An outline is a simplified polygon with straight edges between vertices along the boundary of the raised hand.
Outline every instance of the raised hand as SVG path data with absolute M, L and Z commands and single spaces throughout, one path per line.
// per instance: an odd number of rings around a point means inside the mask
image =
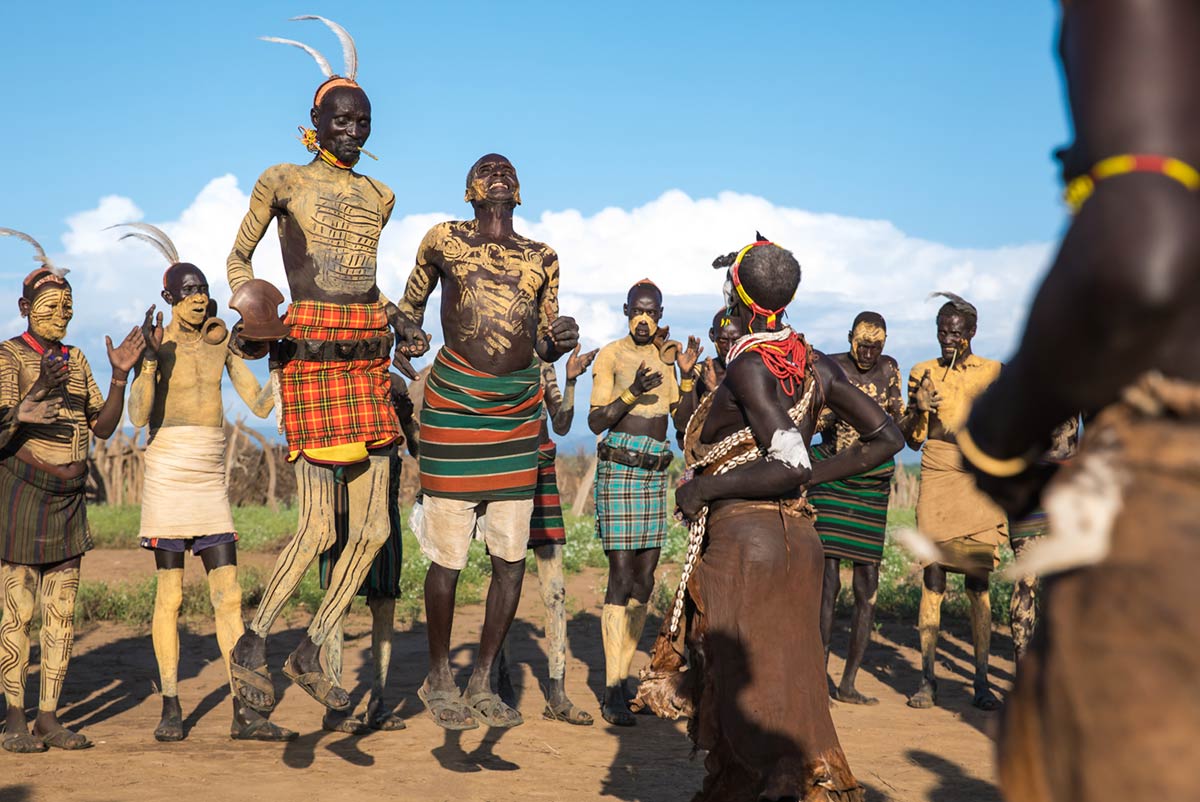
M 677 357 L 676 363 L 679 367 L 681 376 L 687 378 L 692 372 L 703 350 L 700 339 L 695 336 L 689 336 L 686 349 Z
M 663 381 L 663 377 L 662 373 L 646 366 L 644 361 L 640 363 L 634 379 L 629 388 L 630 392 L 635 396 L 639 396 L 659 386 Z
M 579 344 L 579 327 L 573 317 L 561 316 L 552 322 L 549 333 L 549 340 L 556 354 L 555 358 L 576 348 Z
M 716 367 L 716 363 L 713 358 L 709 358 L 704 361 L 701 374 L 701 381 L 708 392 L 713 392 L 717 389 L 719 382 Z
M 155 320 L 154 315 L 156 305 L 152 304 L 146 313 L 141 329 L 142 336 L 145 344 L 146 356 L 151 359 L 156 359 L 162 343 L 164 331 L 163 322 L 163 313 L 159 311 Z
M 598 353 L 598 348 L 580 355 L 581 344 L 576 344 L 566 363 L 566 381 L 571 381 L 586 372 L 588 368 Z
M 135 326 L 130 331 L 118 347 L 114 347 L 110 336 L 105 337 L 109 361 L 115 373 L 122 374 L 121 379 L 129 372 L 141 356 L 145 348 L 145 339 L 140 328 Z
M 915 403 L 918 410 L 922 412 L 936 412 L 941 402 L 941 397 L 932 380 L 930 371 L 926 370 L 921 379 L 915 397 Z
M 45 398 L 49 391 L 65 384 L 69 376 L 70 371 L 68 361 L 58 352 L 48 348 L 41 358 L 39 375 L 31 389 L 30 395 L 38 393 L 37 399 Z

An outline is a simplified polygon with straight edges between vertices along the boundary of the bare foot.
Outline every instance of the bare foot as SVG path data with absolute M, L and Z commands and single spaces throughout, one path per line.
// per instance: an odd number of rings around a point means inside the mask
M 848 688 L 836 688 L 833 692 L 832 697 L 840 702 L 866 706 L 877 705 L 879 702 L 878 698 L 868 697 L 859 692 L 852 685 Z
M 927 709 L 935 706 L 937 699 L 937 685 L 936 680 L 923 678 L 920 686 L 917 691 L 909 698 L 907 703 L 909 707 L 920 709 Z

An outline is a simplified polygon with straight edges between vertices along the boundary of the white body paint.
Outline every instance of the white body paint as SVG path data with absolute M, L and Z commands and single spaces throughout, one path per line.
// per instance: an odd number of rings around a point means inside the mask
M 767 454 L 768 458 L 783 462 L 794 467 L 802 467 L 811 470 L 811 461 L 806 440 L 802 433 L 794 428 L 786 430 L 777 430 L 774 434 Z

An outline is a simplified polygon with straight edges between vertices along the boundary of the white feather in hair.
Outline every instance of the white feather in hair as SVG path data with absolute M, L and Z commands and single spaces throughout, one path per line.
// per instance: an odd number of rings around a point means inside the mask
M 135 238 L 148 242 L 156 248 L 166 259 L 171 266 L 181 261 L 176 248 L 169 236 L 162 230 L 150 224 L 135 222 L 115 225 L 106 228 L 132 228 L 137 230 L 121 235 L 120 239 Z
M 320 21 L 333 31 L 340 41 L 343 51 L 344 71 L 341 76 L 353 81 L 356 79 L 358 66 L 357 49 L 353 38 L 343 27 L 329 19 L 316 15 L 303 15 L 291 18 L 293 21 L 314 20 Z
M 274 37 L 258 37 L 263 41 L 288 45 L 300 48 L 306 52 L 316 61 L 318 66 L 326 78 L 332 78 L 334 75 L 332 68 L 327 59 L 317 50 L 303 43 L 293 40 Z
M 57 267 L 51 261 L 46 254 L 39 242 L 29 235 L 14 229 L 4 228 L 0 228 L 0 236 L 13 236 L 29 244 L 34 248 L 35 252 L 34 260 L 39 262 L 48 270 L 57 276 L 62 277 L 69 273 L 69 269 Z
M 965 312 L 969 310 L 970 313 L 977 316 L 977 310 L 975 306 L 960 296 L 954 293 L 946 291 L 931 292 L 926 299 L 929 300 L 940 297 L 946 298 L 953 306 L 961 312 Z

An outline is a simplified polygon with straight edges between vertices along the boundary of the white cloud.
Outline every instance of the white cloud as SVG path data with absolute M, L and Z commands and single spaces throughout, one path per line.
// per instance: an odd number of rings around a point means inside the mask
M 882 312 L 889 321 L 889 349 L 905 366 L 935 353 L 933 318 L 937 304 L 926 299 L 931 290 L 949 290 L 965 296 L 981 309 L 977 352 L 1004 358 L 1011 350 L 1035 282 L 1050 258 L 1050 244 L 1038 243 L 991 249 L 958 249 L 908 236 L 887 221 L 858 219 L 777 206 L 764 198 L 731 192 L 697 200 L 672 189 L 647 204 L 630 210 L 610 208 L 586 217 L 575 210 L 543 213 L 538 220 L 517 219 L 518 230 L 555 247 L 561 259 L 562 312 L 578 318 L 586 345 L 593 347 L 621 335 L 626 328 L 620 307 L 627 287 L 648 276 L 665 290 L 668 321 L 676 338 L 706 334 L 711 316 L 721 304 L 722 272 L 710 268 L 713 258 L 749 242 L 757 230 L 794 251 L 803 266 L 803 281 L 789 319 L 820 348 L 841 349 L 853 315 L 864 308 Z M 103 334 L 123 334 L 158 297 L 165 262 L 145 243 L 119 240 L 119 232 L 104 227 L 144 218 L 132 199 L 108 195 L 92 208 L 67 217 L 61 252 L 51 257 L 73 271 L 77 307 L 70 338 L 84 349 L 102 377 L 106 374 Z M 249 199 L 231 174 L 211 180 L 175 220 L 153 221 L 173 238 L 182 257 L 202 267 L 228 319 L 225 261 Z M 420 239 L 431 225 L 454 216 L 435 211 L 393 219 L 381 238 L 379 285 L 393 298 L 401 293 Z M 21 243 L 0 248 L 5 280 L 0 290 L 0 309 L 13 311 L 25 269 Z M 254 256 L 256 273 L 287 292 L 277 238 L 272 228 Z M 436 298 L 430 306 L 427 328 L 438 328 Z M 22 328 L 15 317 L 4 332 L 10 337 Z

